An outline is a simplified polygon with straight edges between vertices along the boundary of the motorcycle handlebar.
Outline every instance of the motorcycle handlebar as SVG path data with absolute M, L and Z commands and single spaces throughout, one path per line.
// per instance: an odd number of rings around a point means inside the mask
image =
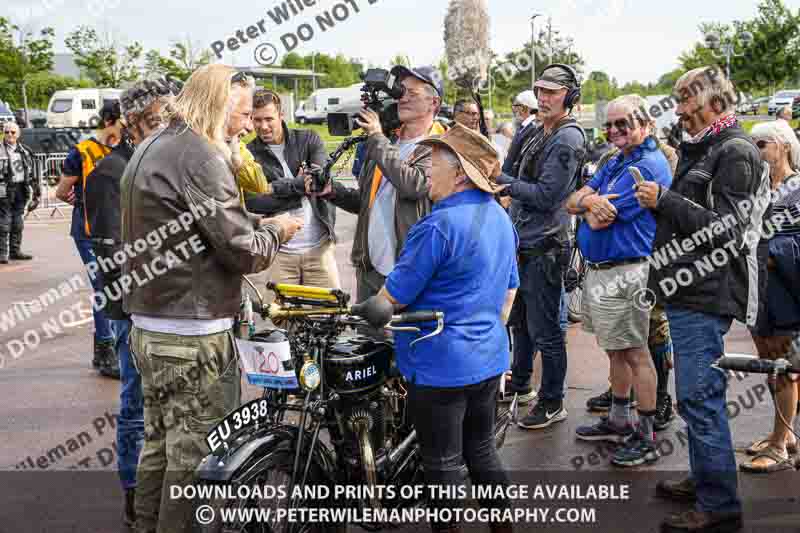
M 444 314 L 442 312 L 432 311 L 416 311 L 412 312 L 404 313 L 397 315 L 393 315 L 391 322 L 394 323 L 414 323 L 435 322 L 444 318 Z
M 793 368 L 786 360 L 781 360 L 775 361 L 763 359 L 739 356 L 723 356 L 716 361 L 715 366 L 725 370 L 739 371 L 747 373 L 771 373 L 775 372 L 784 373 L 788 372 L 793 373 L 800 373 L 800 369 Z M 779 363 L 783 361 L 783 365 Z

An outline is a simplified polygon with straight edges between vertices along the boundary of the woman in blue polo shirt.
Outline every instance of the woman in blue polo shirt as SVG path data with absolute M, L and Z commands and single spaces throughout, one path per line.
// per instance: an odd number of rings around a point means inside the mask
M 441 137 L 425 139 L 420 144 L 433 145 L 432 168 L 428 195 L 434 204 L 431 214 L 412 227 L 397 264 L 376 298 L 387 298 L 397 309 L 442 311 L 445 316 L 445 328 L 441 334 L 410 347 L 410 341 L 431 331 L 424 325 L 420 334 L 396 333 L 397 366 L 409 383 L 409 410 L 418 433 L 427 484 L 457 486 L 462 483 L 461 464 L 466 463 L 474 486 L 507 486 L 508 479 L 498 456 L 494 439 L 495 409 L 500 377 L 509 367 L 508 338 L 505 325 L 519 281 L 516 263 L 517 236 L 508 216 L 492 195 L 498 190 L 489 180 L 499 174 L 497 152 L 480 134 L 457 124 Z M 506 510 L 510 503 L 506 498 L 478 500 L 483 507 Z M 493 533 L 511 532 L 511 522 L 490 524 Z M 433 531 L 459 531 L 457 524 L 433 523 Z M 433 506 L 458 507 L 459 502 L 434 498 Z

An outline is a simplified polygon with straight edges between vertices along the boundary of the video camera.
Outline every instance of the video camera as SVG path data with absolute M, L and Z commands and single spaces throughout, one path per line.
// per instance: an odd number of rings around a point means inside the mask
M 365 85 L 361 88 L 364 106 L 374 111 L 379 115 L 384 134 L 388 137 L 390 133 L 401 126 L 398 111 L 397 101 L 405 95 L 405 86 L 398 82 L 397 78 L 388 71 L 383 69 L 368 69 L 362 76 Z M 329 113 L 327 119 L 329 133 L 334 136 L 350 136 L 354 130 L 359 128 L 354 121 L 355 115 L 350 113 Z

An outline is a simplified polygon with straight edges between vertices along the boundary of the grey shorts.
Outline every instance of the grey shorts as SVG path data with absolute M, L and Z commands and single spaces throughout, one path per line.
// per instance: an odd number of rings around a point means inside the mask
M 651 304 L 647 296 L 648 289 L 649 263 L 644 263 L 622 265 L 604 270 L 587 269 L 582 295 L 582 317 L 584 330 L 596 335 L 599 346 L 605 350 L 623 350 L 633 348 L 647 347 L 650 325 Z

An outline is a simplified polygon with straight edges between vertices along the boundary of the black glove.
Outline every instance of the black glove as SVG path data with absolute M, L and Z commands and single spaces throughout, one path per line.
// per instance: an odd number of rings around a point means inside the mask
M 351 308 L 352 314 L 362 317 L 374 328 L 381 328 L 390 322 L 393 314 L 393 305 L 383 296 L 376 295 L 371 297 L 359 304 L 354 304 Z

